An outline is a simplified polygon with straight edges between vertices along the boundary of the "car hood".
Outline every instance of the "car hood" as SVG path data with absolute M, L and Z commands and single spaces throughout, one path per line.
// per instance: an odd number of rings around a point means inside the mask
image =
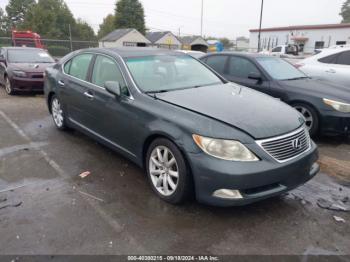
M 18 70 L 26 72 L 35 73 L 40 73 L 44 72 L 47 67 L 54 65 L 54 63 L 12 63 L 7 67 L 11 70 Z
M 289 106 L 271 97 L 251 89 L 230 83 L 230 84 L 211 86 L 173 91 L 165 93 L 157 94 L 158 99 L 212 118 L 244 131 L 256 139 L 268 138 L 284 134 L 293 131 L 302 125 L 304 121 L 301 115 L 295 110 Z
M 350 102 L 350 88 L 339 84 L 324 80 L 319 79 L 309 78 L 310 79 L 305 79 L 286 81 L 278 81 L 279 85 L 283 87 L 288 87 L 292 91 L 298 91 L 307 93 L 307 94 L 321 98 L 325 98 L 336 99 L 348 103 Z

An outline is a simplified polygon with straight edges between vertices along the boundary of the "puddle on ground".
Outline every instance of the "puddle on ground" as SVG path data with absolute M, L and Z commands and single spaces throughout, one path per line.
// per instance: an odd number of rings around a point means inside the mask
M 304 185 L 288 193 L 284 197 L 287 199 L 300 201 L 304 205 L 309 204 L 315 207 L 337 211 L 341 211 L 346 212 L 350 211 L 350 188 L 346 185 L 342 185 L 336 182 L 328 176 L 321 173 L 317 175 L 317 179 L 313 179 Z

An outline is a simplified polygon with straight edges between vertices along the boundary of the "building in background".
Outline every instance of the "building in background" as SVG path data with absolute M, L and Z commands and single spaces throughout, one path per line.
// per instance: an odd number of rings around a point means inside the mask
M 237 37 L 235 43 L 235 49 L 238 51 L 248 51 L 250 47 L 250 42 L 249 38 L 247 38 L 243 36 L 241 37 Z
M 181 49 L 182 45 L 182 44 L 179 40 L 172 32 L 168 31 L 164 31 L 160 32 L 149 32 L 146 34 L 146 38 L 150 41 L 152 46 L 160 48 L 176 50 Z
M 118 47 L 145 47 L 151 45 L 151 42 L 143 35 L 138 31 L 135 29 L 117 29 L 110 33 L 106 36 L 99 40 L 99 47 L 105 47 L 109 48 Z
M 180 40 L 182 43 L 182 49 L 187 50 L 199 51 L 207 53 L 209 45 L 208 44 L 205 40 L 205 39 L 200 36 L 183 36 L 185 37 L 181 37 Z
M 339 45 L 350 44 L 350 24 L 336 24 L 314 25 L 280 27 L 270 28 L 265 28 L 261 30 L 261 48 L 265 50 L 270 50 L 278 45 L 295 44 L 299 46 L 299 52 L 312 53 L 317 49 L 327 48 L 334 45 Z M 257 51 L 258 47 L 258 39 L 259 29 L 252 29 L 250 32 L 250 49 L 253 51 Z

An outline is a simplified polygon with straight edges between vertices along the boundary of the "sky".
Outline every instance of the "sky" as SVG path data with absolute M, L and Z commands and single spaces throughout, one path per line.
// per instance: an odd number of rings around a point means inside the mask
M 203 32 L 204 36 L 225 37 L 232 39 L 241 36 L 245 36 L 249 37 L 249 29 L 258 28 L 259 22 L 261 0 L 204 0 L 204 13 Z M 338 23 L 342 20 L 339 15 L 342 3 L 346 0 L 265 0 L 264 8 L 263 27 L 268 27 L 298 25 Z M 140 0 L 144 6 L 146 19 L 146 27 L 153 30 L 170 30 L 177 34 L 180 30 L 181 35 L 200 34 L 201 0 Z M 116 0 L 65 0 L 72 12 L 76 18 L 81 18 L 87 22 L 97 31 L 105 16 L 114 12 L 115 4 Z M 0 0 L 0 5 L 3 9 L 9 0 Z

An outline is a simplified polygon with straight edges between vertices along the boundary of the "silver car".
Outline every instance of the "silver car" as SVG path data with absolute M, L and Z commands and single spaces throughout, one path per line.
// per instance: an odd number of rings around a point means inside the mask
M 310 57 L 298 63 L 296 66 L 305 73 L 309 76 L 323 79 L 328 80 L 332 82 L 341 84 L 350 88 L 350 48 L 346 47 L 341 48 L 331 48 L 322 50 L 319 54 Z

